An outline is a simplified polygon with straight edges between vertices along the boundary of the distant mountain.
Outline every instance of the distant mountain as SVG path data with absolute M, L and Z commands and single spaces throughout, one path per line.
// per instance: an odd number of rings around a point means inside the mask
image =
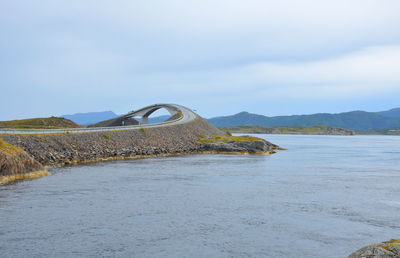
M 164 116 L 150 117 L 149 118 L 148 122 L 151 124 L 156 123 L 160 123 L 165 121 L 172 116 L 169 115 L 162 115 Z
M 93 124 L 102 121 L 114 118 L 118 116 L 114 112 L 110 111 L 106 111 L 102 112 L 98 112 L 78 113 L 70 115 L 66 115 L 60 116 L 73 121 L 78 124 L 83 125 Z
M 400 118 L 400 108 L 396 108 L 386 111 L 376 112 L 376 114 L 386 117 L 399 118 Z
M 361 111 L 356 111 L 334 114 L 322 113 L 307 115 L 277 116 L 271 117 L 243 112 L 231 116 L 217 117 L 209 119 L 207 120 L 218 127 L 238 126 L 243 125 L 274 126 L 307 126 L 305 127 L 320 125 L 330 126 L 356 130 L 366 130 L 388 128 L 400 126 L 400 117 L 393 117 L 396 112 L 396 108 L 395 110 L 385 111 L 386 116 L 377 113 Z M 387 114 L 392 115 L 390 118 Z

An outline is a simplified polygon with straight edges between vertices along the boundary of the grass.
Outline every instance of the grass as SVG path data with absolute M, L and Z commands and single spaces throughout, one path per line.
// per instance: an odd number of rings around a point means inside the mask
M 384 245 L 380 246 L 381 247 L 389 251 L 391 251 L 390 248 L 390 247 L 400 245 L 400 239 L 391 239 L 391 240 L 387 242 L 386 241 Z
M 264 141 L 260 138 L 251 136 L 209 136 L 211 137 L 206 137 L 200 138 L 199 136 L 199 142 L 204 144 L 209 143 L 221 143 L 226 142 L 224 143 L 237 142 L 260 142 Z
M 146 131 L 145 128 L 140 128 L 140 131 L 144 133 Z
M 104 138 L 106 139 L 110 139 L 110 135 L 108 134 L 104 134 Z
M 22 151 L 21 149 L 10 144 L 9 144 L 0 138 L 0 151 L 9 156 L 14 156 L 18 153 L 21 153 Z
M 39 171 L 37 172 L 33 172 L 29 173 L 19 174 L 4 176 L 0 176 L 0 185 L 9 183 L 10 182 L 20 180 L 28 179 L 32 179 L 41 177 L 51 174 L 47 171 Z M 18 154 L 23 153 L 24 151 L 17 147 L 10 144 L 9 144 L 2 139 L 0 137 L 0 152 L 5 155 L 10 157 L 14 157 Z
M 0 128 L 4 128 L 25 129 L 50 129 L 73 128 L 79 128 L 83 127 L 79 125 L 70 120 L 64 118 L 56 117 L 51 117 L 47 118 L 37 118 L 18 120 L 4 121 L 0 121 Z

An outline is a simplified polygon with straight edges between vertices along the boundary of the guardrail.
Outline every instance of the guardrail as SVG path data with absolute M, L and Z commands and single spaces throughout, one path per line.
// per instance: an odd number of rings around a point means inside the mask
M 16 129 L 8 128 L 0 129 L 0 134 L 46 134 L 69 133 L 79 133 L 96 132 L 109 131 L 130 130 L 144 128 L 158 127 L 158 126 L 171 124 L 179 121 L 183 119 L 183 113 L 178 119 L 170 121 L 163 122 L 159 123 L 139 125 L 120 126 L 108 127 L 102 127 L 80 128 L 76 128 L 54 129 Z

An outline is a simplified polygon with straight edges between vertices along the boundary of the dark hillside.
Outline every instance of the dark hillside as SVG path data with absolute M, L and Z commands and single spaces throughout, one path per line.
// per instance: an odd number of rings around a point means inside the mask
M 303 115 L 281 116 L 271 117 L 243 112 L 231 116 L 217 117 L 208 120 L 217 127 L 224 127 L 246 125 L 269 126 L 302 126 L 307 127 L 321 125 L 357 130 L 365 130 L 389 128 L 400 126 L 400 118 L 382 116 L 376 113 L 361 111 L 354 111 L 350 112 L 340 113 L 337 114 L 321 113 L 309 115 Z
M 376 114 L 386 117 L 399 118 L 400 118 L 400 108 L 396 108 L 386 111 L 376 112 Z

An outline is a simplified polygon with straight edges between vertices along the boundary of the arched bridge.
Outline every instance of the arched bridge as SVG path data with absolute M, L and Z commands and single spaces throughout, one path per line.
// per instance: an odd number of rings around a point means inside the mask
M 132 111 L 126 114 L 113 119 L 100 122 L 96 127 L 83 128 L 51 129 L 8 129 L 6 128 L 0 129 L 0 133 L 9 134 L 37 134 L 60 133 L 69 133 L 92 132 L 100 131 L 121 130 L 128 130 L 153 127 L 160 127 L 168 125 L 187 123 L 196 119 L 197 115 L 190 109 L 180 105 L 174 104 L 157 104 L 149 106 L 136 110 Z M 166 109 L 172 116 L 167 121 L 159 123 L 148 124 L 148 119 L 151 114 L 162 108 Z M 132 117 L 141 117 L 142 119 L 140 124 Z
M 150 115 L 156 111 L 163 108 L 169 112 L 171 116 L 166 122 L 171 121 L 171 122 L 182 119 L 184 112 L 188 116 L 187 108 L 174 104 L 157 104 L 149 106 L 136 110 L 132 111 L 126 114 L 119 117 L 98 123 L 101 126 L 114 126 L 133 125 L 137 125 L 140 123 L 132 118 L 137 117 L 141 117 L 141 121 L 140 124 L 143 125 L 148 124 L 148 120 Z
M 153 113 L 158 110 L 162 108 L 165 108 L 170 114 L 171 116 L 170 121 L 171 120 L 176 120 L 171 118 L 177 117 L 175 118 L 177 119 L 181 117 L 182 114 L 181 107 L 173 104 L 155 104 L 157 105 L 153 105 L 134 111 L 132 111 L 122 117 L 129 118 L 135 117 L 139 116 L 142 117 L 141 123 L 144 124 L 148 124 L 148 117 Z

